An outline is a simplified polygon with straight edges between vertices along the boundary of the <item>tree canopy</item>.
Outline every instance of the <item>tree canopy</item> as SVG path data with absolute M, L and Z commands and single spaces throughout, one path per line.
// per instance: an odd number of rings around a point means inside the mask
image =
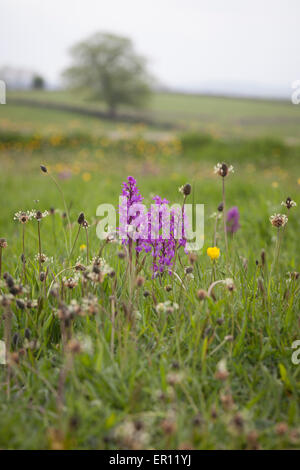
M 97 33 L 87 39 L 81 42 L 72 47 L 71 52 L 73 63 L 63 74 L 69 86 L 73 88 L 87 90 L 92 98 L 104 100 L 111 114 L 114 115 L 118 107 L 122 104 L 137 107 L 142 106 L 149 96 L 151 91 L 150 87 L 151 79 L 146 69 L 146 63 L 145 58 L 137 54 L 134 49 L 132 41 L 128 38 L 106 33 Z

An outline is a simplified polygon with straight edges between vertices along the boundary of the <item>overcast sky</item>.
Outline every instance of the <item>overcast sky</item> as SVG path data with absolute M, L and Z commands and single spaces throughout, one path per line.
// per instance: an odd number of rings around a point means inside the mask
M 271 90 L 290 90 L 291 82 L 300 78 L 300 0 L 24 0 L 0 0 L 0 64 L 24 67 L 40 72 L 52 83 L 58 83 L 61 71 L 69 62 L 68 49 L 73 43 L 97 31 L 108 31 L 132 37 L 138 51 L 148 57 L 150 70 L 165 84 L 174 87 L 194 89 L 234 86 L 256 90 L 256 86 Z

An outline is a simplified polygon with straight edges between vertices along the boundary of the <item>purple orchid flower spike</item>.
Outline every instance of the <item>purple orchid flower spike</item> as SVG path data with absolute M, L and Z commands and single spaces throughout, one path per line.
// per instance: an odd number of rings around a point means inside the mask
M 226 228 L 227 232 L 231 233 L 232 234 L 236 232 L 240 227 L 239 221 L 240 217 L 238 207 L 234 206 L 235 207 L 230 208 L 227 213 L 227 217 Z

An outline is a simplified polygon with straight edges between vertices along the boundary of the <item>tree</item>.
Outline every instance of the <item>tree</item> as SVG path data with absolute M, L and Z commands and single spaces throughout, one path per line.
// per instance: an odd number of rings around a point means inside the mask
M 117 108 L 122 104 L 138 107 L 144 104 L 150 94 L 150 86 L 151 80 L 146 70 L 146 63 L 144 58 L 138 55 L 135 51 L 131 40 L 125 37 L 116 36 L 112 34 L 97 33 L 89 38 L 75 45 L 70 51 L 74 63 L 63 74 L 69 86 L 76 89 L 87 89 L 91 97 L 98 99 L 102 99 L 106 104 L 111 116 L 115 116 Z
M 45 88 L 45 81 L 43 77 L 39 75 L 34 75 L 32 79 L 32 83 L 31 85 L 32 89 L 40 90 Z

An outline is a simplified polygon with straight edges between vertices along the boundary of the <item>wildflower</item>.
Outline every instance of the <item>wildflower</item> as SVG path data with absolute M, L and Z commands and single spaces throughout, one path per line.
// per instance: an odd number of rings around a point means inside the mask
M 285 200 L 287 201 L 283 201 L 282 200 L 281 205 L 286 207 L 288 210 L 292 208 L 292 207 L 296 207 L 297 205 L 298 204 L 289 197 Z
M 295 272 L 289 272 L 288 274 L 290 277 L 290 279 L 296 280 L 298 279 L 300 275 L 299 272 L 293 271 Z
M 212 259 L 210 260 L 215 260 L 219 258 L 220 254 L 220 249 L 217 247 L 211 247 L 207 248 L 207 255 Z
M 79 225 L 82 225 L 85 219 L 84 214 L 82 211 L 79 216 L 77 221 Z
M 179 192 L 183 194 L 184 196 L 188 196 L 191 192 L 191 188 L 192 189 L 190 184 L 189 183 L 185 183 L 187 184 L 181 186 L 180 188 L 179 186 Z
M 75 270 L 78 271 L 85 271 L 86 269 L 86 267 L 79 261 L 77 261 L 75 265 Z
M 157 313 L 172 313 L 177 310 L 178 310 L 179 306 L 177 303 L 173 303 L 169 300 L 162 303 L 159 303 L 156 305 L 156 309 Z
M 46 254 L 42 253 L 38 253 L 35 257 L 34 259 L 39 262 L 43 264 L 44 263 L 48 262 L 51 263 L 53 262 L 53 258 L 51 257 L 49 258 Z
M 38 306 L 38 301 L 35 299 L 33 299 L 29 300 L 25 299 L 26 304 L 26 308 L 31 309 L 37 308 Z
M 6 239 L 4 238 L 0 238 L 0 248 L 6 248 L 8 244 L 7 243 Z
M 277 228 L 284 227 L 288 221 L 288 217 L 284 214 L 275 214 L 270 217 L 270 221 L 273 226 Z
M 44 218 L 49 215 L 49 212 L 47 210 L 43 212 L 39 210 L 35 210 L 37 211 L 32 211 L 33 217 L 39 222 Z
M 72 278 L 74 277 L 67 278 L 65 277 L 64 276 L 63 281 L 64 286 L 70 289 L 72 289 L 78 285 L 78 278 Z
M 230 209 L 229 209 L 227 213 L 227 217 L 226 230 L 231 233 L 233 234 L 234 233 L 240 228 L 239 222 L 240 216 L 238 208 L 235 206 Z
M 184 374 L 181 372 L 171 372 L 167 374 L 167 383 L 172 386 L 176 385 L 182 382 L 184 378 Z
M 235 288 L 234 281 L 230 278 L 226 278 L 224 282 L 226 287 L 227 287 L 227 289 L 231 292 L 236 289 Z
M 20 223 L 25 224 L 29 221 L 31 220 L 34 215 L 34 211 L 20 211 L 14 214 L 14 220 L 18 220 Z
M 80 247 L 80 251 L 85 251 L 86 249 L 86 245 L 85 244 L 81 244 Z
M 10 305 L 12 303 L 13 299 L 13 295 L 11 294 L 8 294 L 4 295 L 0 295 L 0 305 L 4 307 L 6 307 Z
M 214 168 L 214 173 L 219 175 L 220 176 L 225 177 L 230 173 L 234 173 L 234 169 L 232 165 L 228 166 L 227 164 L 223 163 L 217 163 Z
M 98 300 L 96 296 L 90 295 L 89 296 L 82 299 L 82 305 L 83 311 L 89 315 L 94 315 L 98 312 L 99 308 Z
M 193 267 L 191 266 L 186 266 L 184 270 L 186 274 L 191 274 L 193 271 Z
M 89 172 L 85 172 L 82 174 L 82 178 L 84 182 L 89 182 L 91 179 L 91 174 Z
M 215 375 L 216 379 L 223 381 L 227 379 L 229 375 L 229 373 L 227 369 L 226 360 L 227 359 L 223 359 L 219 361 L 217 365 L 217 370 Z

